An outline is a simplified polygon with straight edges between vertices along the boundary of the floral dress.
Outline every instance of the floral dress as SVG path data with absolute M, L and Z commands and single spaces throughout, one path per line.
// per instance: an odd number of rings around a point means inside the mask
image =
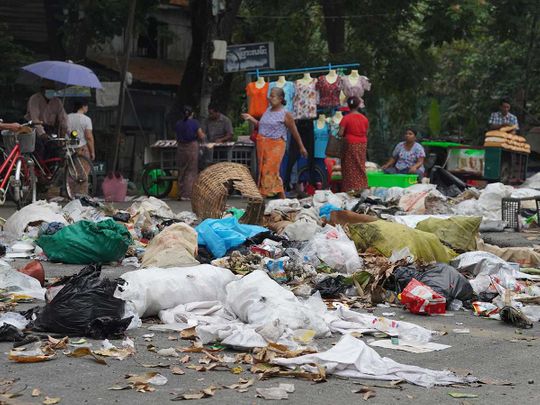
M 300 80 L 297 80 L 295 84 L 294 107 L 294 119 L 311 119 L 317 117 L 317 92 L 316 87 L 317 79 L 313 79 L 307 84 Z

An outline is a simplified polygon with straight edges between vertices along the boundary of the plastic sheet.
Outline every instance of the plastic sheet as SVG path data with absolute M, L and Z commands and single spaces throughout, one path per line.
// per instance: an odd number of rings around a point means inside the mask
M 0 289 L 6 290 L 9 293 L 15 293 L 19 295 L 26 295 L 38 299 L 43 300 L 45 296 L 45 289 L 42 288 L 40 282 L 36 279 L 13 269 L 6 263 L 0 260 Z
M 271 363 L 293 368 L 300 366 L 310 372 L 317 372 L 317 366 L 325 367 L 327 373 L 345 377 L 381 380 L 404 380 L 412 384 L 430 388 L 435 385 L 449 385 L 475 381 L 474 377 L 461 377 L 449 371 L 437 371 L 410 365 L 400 364 L 386 357 L 382 357 L 362 341 L 346 334 L 335 346 L 325 352 L 309 354 L 294 358 L 276 358 Z
M 68 224 L 61 212 L 61 207 L 55 203 L 48 203 L 44 201 L 38 201 L 26 206 L 9 217 L 6 222 L 3 228 L 4 231 L 17 237 L 22 237 L 29 224 L 57 222 Z

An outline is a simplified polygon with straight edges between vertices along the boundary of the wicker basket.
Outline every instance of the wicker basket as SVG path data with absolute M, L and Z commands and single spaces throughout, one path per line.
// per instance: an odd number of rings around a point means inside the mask
M 13 132 L 9 131 L 2 131 L 2 135 L 4 146 L 9 153 L 16 145 L 18 140 L 20 147 L 20 153 L 33 153 L 35 149 L 36 135 L 35 131 L 18 133 Z
M 264 200 L 259 191 L 252 177 L 248 167 L 237 163 L 224 162 L 212 165 L 201 172 L 193 187 L 192 195 L 191 199 L 193 212 L 201 219 L 212 218 L 221 218 L 225 209 L 227 198 L 233 190 L 239 191 L 244 198 L 248 200 L 248 204 L 245 215 L 240 220 L 244 223 L 257 224 L 261 223 L 264 211 Z

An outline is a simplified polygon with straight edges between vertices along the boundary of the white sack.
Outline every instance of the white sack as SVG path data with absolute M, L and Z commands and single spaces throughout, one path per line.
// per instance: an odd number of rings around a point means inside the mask
M 134 309 L 138 316 L 151 316 L 156 315 L 162 310 L 176 307 L 177 305 L 203 301 L 225 301 L 225 286 L 236 278 L 233 273 L 229 270 L 205 264 L 191 267 L 162 269 L 158 268 L 151 268 L 133 271 L 125 273 L 120 277 L 126 281 L 125 286 L 118 286 L 114 296 L 123 300 Z
M 176 223 L 167 227 L 152 239 L 146 248 L 142 261 L 142 268 L 154 267 L 163 268 L 187 266 L 192 266 L 199 263 L 195 258 L 197 251 L 197 232 L 190 226 L 184 223 Z
M 29 224 L 47 222 L 59 222 L 67 225 L 67 221 L 61 213 L 61 207 L 56 203 L 48 203 L 45 201 L 39 201 L 26 206 L 9 217 L 4 226 L 4 231 L 19 238 L 23 236 L 27 227 Z
M 291 291 L 287 290 L 274 281 L 264 271 L 256 270 L 242 278 L 227 285 L 226 307 L 242 321 L 256 327 L 277 326 L 294 330 L 301 329 L 314 329 L 317 337 L 329 335 L 329 330 L 321 315 L 313 310 L 314 306 L 301 303 Z

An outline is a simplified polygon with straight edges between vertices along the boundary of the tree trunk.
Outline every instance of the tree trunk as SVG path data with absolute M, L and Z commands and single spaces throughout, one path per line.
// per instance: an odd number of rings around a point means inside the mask
M 62 60 L 66 59 L 66 53 L 63 44 L 62 30 L 61 29 L 63 25 L 63 12 L 62 1 L 58 0 L 44 0 L 43 2 L 45 11 L 48 42 L 48 54 L 51 59 L 55 59 Z
M 188 104 L 193 106 L 197 105 L 200 98 L 203 74 L 203 50 L 206 45 L 210 28 L 212 24 L 212 0 L 190 0 L 191 24 L 192 44 L 190 52 L 179 89 L 172 109 L 170 113 L 172 122 L 176 120 L 181 112 L 182 106 Z
M 325 21 L 326 34 L 329 52 L 332 55 L 339 54 L 345 51 L 345 22 L 343 18 L 333 18 L 336 17 L 344 17 L 344 0 L 321 0 L 322 9 Z

